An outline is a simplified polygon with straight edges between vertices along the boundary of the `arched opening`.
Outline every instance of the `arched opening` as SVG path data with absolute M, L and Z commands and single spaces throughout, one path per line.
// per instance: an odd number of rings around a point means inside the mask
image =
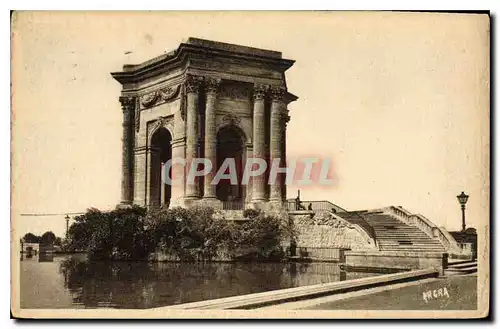
M 167 129 L 162 127 L 157 130 L 153 135 L 151 141 L 150 184 L 150 206 L 164 206 L 168 207 L 170 205 L 171 195 L 171 184 L 166 184 L 165 177 L 162 178 L 162 174 L 164 164 L 171 159 L 172 153 L 171 145 L 172 137 L 170 133 Z M 171 165 L 167 174 L 166 171 L 163 175 L 167 175 L 171 180 L 172 176 Z
M 234 126 L 226 126 L 218 131 L 217 136 L 217 150 L 216 154 L 217 158 L 217 172 L 226 159 L 230 158 L 234 158 L 237 180 L 237 185 L 231 184 L 230 179 L 221 179 L 216 187 L 216 193 L 217 199 L 227 203 L 232 208 L 233 206 L 242 205 L 245 191 L 241 185 L 241 181 L 243 172 L 243 162 L 245 150 L 244 147 L 244 133 L 238 128 Z M 229 167 L 224 173 L 229 173 Z

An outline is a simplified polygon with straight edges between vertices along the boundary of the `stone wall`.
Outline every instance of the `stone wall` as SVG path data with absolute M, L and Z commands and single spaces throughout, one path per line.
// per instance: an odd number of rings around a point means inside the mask
M 380 268 L 394 268 L 411 270 L 433 268 L 439 270 L 441 275 L 447 266 L 448 258 L 448 254 L 444 253 L 430 253 L 408 252 L 395 252 L 387 251 L 383 252 L 357 251 L 347 251 L 344 253 L 345 257 L 345 265 L 353 267 Z
M 338 248 L 356 250 L 377 250 L 376 246 L 367 234 L 360 228 L 328 212 L 307 212 L 303 214 L 290 214 L 292 220 L 297 233 L 297 237 L 296 244 L 298 248 Z

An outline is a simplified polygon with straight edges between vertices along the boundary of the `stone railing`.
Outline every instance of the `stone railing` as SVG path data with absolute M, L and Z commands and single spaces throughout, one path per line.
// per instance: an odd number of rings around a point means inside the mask
M 376 247 L 378 248 L 378 245 L 376 237 L 376 233 L 374 229 L 359 212 L 350 212 L 348 213 L 338 213 L 334 214 L 347 221 L 352 224 L 356 225 L 361 228 L 364 232 L 364 233 L 368 235 Z
M 422 216 L 418 214 L 412 216 L 413 223 L 414 224 L 412 225 L 417 227 L 424 232 L 430 237 L 434 239 L 437 238 L 437 234 L 436 229 L 439 230 L 439 228 L 432 224 L 429 220 Z
M 442 241 L 443 245 L 447 246 L 448 250 L 453 253 L 456 254 L 462 254 L 465 252 L 464 251 L 459 245 L 453 236 L 443 228 L 438 228 L 439 233 L 438 237 L 440 241 Z M 445 245 L 446 241 L 448 243 Z
M 433 224 L 430 220 L 423 216 L 419 214 L 412 214 L 403 208 L 401 207 L 389 206 L 391 207 L 386 208 L 389 212 L 397 216 L 401 220 L 407 224 L 418 228 L 425 233 L 431 238 L 439 241 L 443 246 L 446 250 L 455 253 L 461 253 L 461 250 L 457 243 L 450 234 L 444 233 L 444 230 L 440 228 Z

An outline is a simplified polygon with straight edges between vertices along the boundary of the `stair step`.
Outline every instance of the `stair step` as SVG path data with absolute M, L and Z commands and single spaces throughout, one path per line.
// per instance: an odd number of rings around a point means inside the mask
M 459 270 L 445 269 L 444 273 L 446 274 L 444 275 L 455 275 L 476 273 L 477 271 L 477 267 L 476 267 L 465 270 Z
M 442 244 L 438 242 L 440 241 L 430 240 L 413 239 L 406 237 L 403 237 L 399 238 L 395 238 L 385 239 L 379 238 L 378 241 L 388 243 L 397 243 L 400 241 L 409 241 L 413 243 L 419 243 L 428 245 L 429 244 L 440 245 Z
M 414 252 L 421 253 L 442 253 L 446 252 L 444 250 L 436 249 L 437 250 L 431 249 L 381 249 L 381 251 L 403 252 L 411 252 L 416 253 Z
M 470 260 L 457 260 L 449 261 L 448 264 L 450 266 L 463 264 L 470 263 L 477 263 L 477 260 L 472 260 L 468 259 Z
M 448 269 L 454 269 L 458 270 L 467 269 L 475 267 L 477 267 L 477 261 L 476 263 L 466 264 L 456 265 L 448 266 Z
M 384 242 L 390 243 L 392 242 L 396 243 L 399 241 L 410 241 L 414 243 L 433 244 L 437 245 L 441 245 L 442 244 L 438 241 L 430 239 L 413 239 L 410 237 L 391 237 L 385 238 L 377 237 L 379 241 Z
M 403 234 L 399 233 L 401 234 L 380 234 L 376 235 L 380 238 L 381 237 L 385 237 L 389 238 L 394 237 L 394 238 L 401 237 L 413 238 L 417 240 L 425 240 L 438 241 L 426 235 L 421 235 L 407 234 Z M 377 233 L 376 231 L 375 234 Z
M 405 250 L 406 251 L 428 251 L 439 252 L 443 252 L 446 250 L 439 248 L 405 248 L 401 247 L 401 248 L 394 247 L 390 247 L 386 248 L 381 247 L 380 250 L 388 250 L 401 251 Z
M 431 248 L 445 248 L 441 245 L 431 244 L 413 243 L 411 244 L 399 243 L 389 243 L 379 242 L 378 245 L 383 246 L 389 247 L 406 246 L 414 247 Z

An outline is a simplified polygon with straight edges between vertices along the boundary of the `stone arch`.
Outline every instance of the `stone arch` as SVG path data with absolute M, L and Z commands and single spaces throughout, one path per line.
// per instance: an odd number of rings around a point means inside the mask
M 240 117 L 229 113 L 226 113 L 219 117 L 218 116 L 218 120 L 217 131 L 218 131 L 228 126 L 234 126 L 238 128 L 244 138 L 244 143 L 252 143 L 252 127 L 248 123 L 248 118 L 244 117 Z
M 152 140 L 153 136 L 159 129 L 163 128 L 167 130 L 172 137 L 173 139 L 174 133 L 174 121 L 172 117 L 161 117 L 149 124 L 148 129 L 148 136 L 147 145 L 151 146 L 152 144 Z
M 160 125 L 151 133 L 149 153 L 150 152 L 149 172 L 150 174 L 149 181 L 150 179 L 149 189 L 150 201 L 149 199 L 150 206 L 164 206 L 168 207 L 170 204 L 172 192 L 171 188 L 171 184 L 167 184 L 163 176 L 167 175 L 171 178 L 172 175 L 171 170 L 171 166 L 168 174 L 167 172 L 163 173 L 163 165 L 172 158 L 172 148 L 171 143 L 173 138 L 171 132 L 165 127 Z
M 219 127 L 216 136 L 217 141 L 216 148 L 216 171 L 218 172 L 220 167 L 227 158 L 234 158 L 238 183 L 235 185 L 231 184 L 229 179 L 220 180 L 216 187 L 216 195 L 218 199 L 224 202 L 229 202 L 240 203 L 244 202 L 246 195 L 246 188 L 241 184 L 241 180 L 247 156 L 246 151 L 246 135 L 242 129 L 236 125 L 232 124 L 227 124 Z

